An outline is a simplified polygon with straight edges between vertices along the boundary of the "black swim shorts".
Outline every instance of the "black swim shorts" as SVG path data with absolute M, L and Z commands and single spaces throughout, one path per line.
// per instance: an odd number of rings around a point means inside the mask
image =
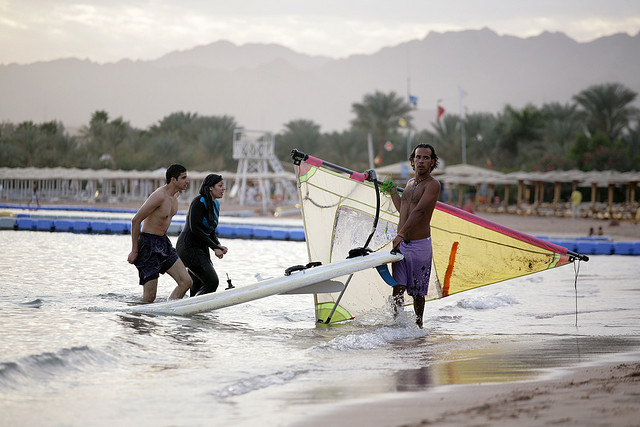
M 134 263 L 139 272 L 140 285 L 143 285 L 147 282 L 158 278 L 159 274 L 163 274 L 178 260 L 178 256 L 169 239 L 166 235 L 160 236 L 148 233 L 141 232 L 138 239 L 138 255 Z

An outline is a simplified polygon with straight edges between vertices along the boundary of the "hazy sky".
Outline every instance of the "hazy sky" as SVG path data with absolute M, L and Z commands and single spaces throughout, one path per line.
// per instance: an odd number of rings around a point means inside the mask
M 499 33 L 523 37 L 536 35 L 543 31 L 561 31 L 578 41 L 589 41 L 602 36 L 622 32 L 635 36 L 640 29 L 640 1 L 636 0 L 145 0 L 0 0 L 0 63 L 25 63 L 69 57 L 87 58 L 101 63 L 129 59 L 154 59 L 174 50 L 184 50 L 224 39 L 236 44 L 255 43 L 278 43 L 301 53 L 324 55 L 336 58 L 361 53 L 366 54 L 412 39 L 422 39 L 431 31 L 444 32 L 487 27 Z

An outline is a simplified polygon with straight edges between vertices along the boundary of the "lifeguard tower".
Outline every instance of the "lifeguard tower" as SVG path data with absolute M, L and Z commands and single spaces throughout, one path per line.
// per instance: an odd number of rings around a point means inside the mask
M 236 179 L 230 193 L 230 198 L 237 199 L 240 205 L 262 204 L 262 212 L 266 213 L 268 207 L 286 204 L 297 203 L 297 193 L 295 185 L 295 175 L 291 172 L 286 172 L 280 162 L 275 155 L 275 139 L 272 133 L 265 131 L 257 131 L 238 128 L 234 130 L 233 143 L 233 158 L 238 161 Z

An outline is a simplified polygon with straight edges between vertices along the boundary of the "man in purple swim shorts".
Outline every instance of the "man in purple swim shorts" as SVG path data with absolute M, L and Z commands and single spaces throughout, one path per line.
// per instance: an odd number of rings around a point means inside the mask
M 393 202 L 400 215 L 397 234 L 393 241 L 393 247 L 404 255 L 404 259 L 392 264 L 393 277 L 398 284 L 392 288 L 396 315 L 403 307 L 405 290 L 413 299 L 417 325 L 422 329 L 425 298 L 427 293 L 431 269 L 432 253 L 430 223 L 440 192 L 440 183 L 432 177 L 431 172 L 438 166 L 438 157 L 433 147 L 428 144 L 418 144 L 413 150 L 409 158 L 411 165 L 415 172 L 415 177 L 409 180 L 401 197 L 396 193 L 392 195 Z

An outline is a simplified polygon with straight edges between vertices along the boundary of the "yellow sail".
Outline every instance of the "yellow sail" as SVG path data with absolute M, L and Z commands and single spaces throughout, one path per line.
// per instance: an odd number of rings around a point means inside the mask
M 428 298 L 437 298 L 560 266 L 572 262 L 575 256 L 565 248 L 491 222 L 451 206 L 438 202 L 431 222 L 433 253 L 433 268 Z M 294 155 L 309 261 L 327 263 L 346 258 L 351 249 L 362 247 L 371 233 L 376 212 L 380 218 L 368 248 L 374 251 L 390 251 L 399 217 L 390 197 L 380 193 L 380 206 L 378 211 L 375 185 L 362 173 L 355 172 L 298 152 L 298 159 Z M 316 294 L 316 317 L 319 322 L 326 321 L 329 306 L 339 308 L 342 320 L 382 310 L 389 304 L 390 286 L 383 281 L 376 270 L 371 269 L 354 274 L 346 291 L 342 294 Z

